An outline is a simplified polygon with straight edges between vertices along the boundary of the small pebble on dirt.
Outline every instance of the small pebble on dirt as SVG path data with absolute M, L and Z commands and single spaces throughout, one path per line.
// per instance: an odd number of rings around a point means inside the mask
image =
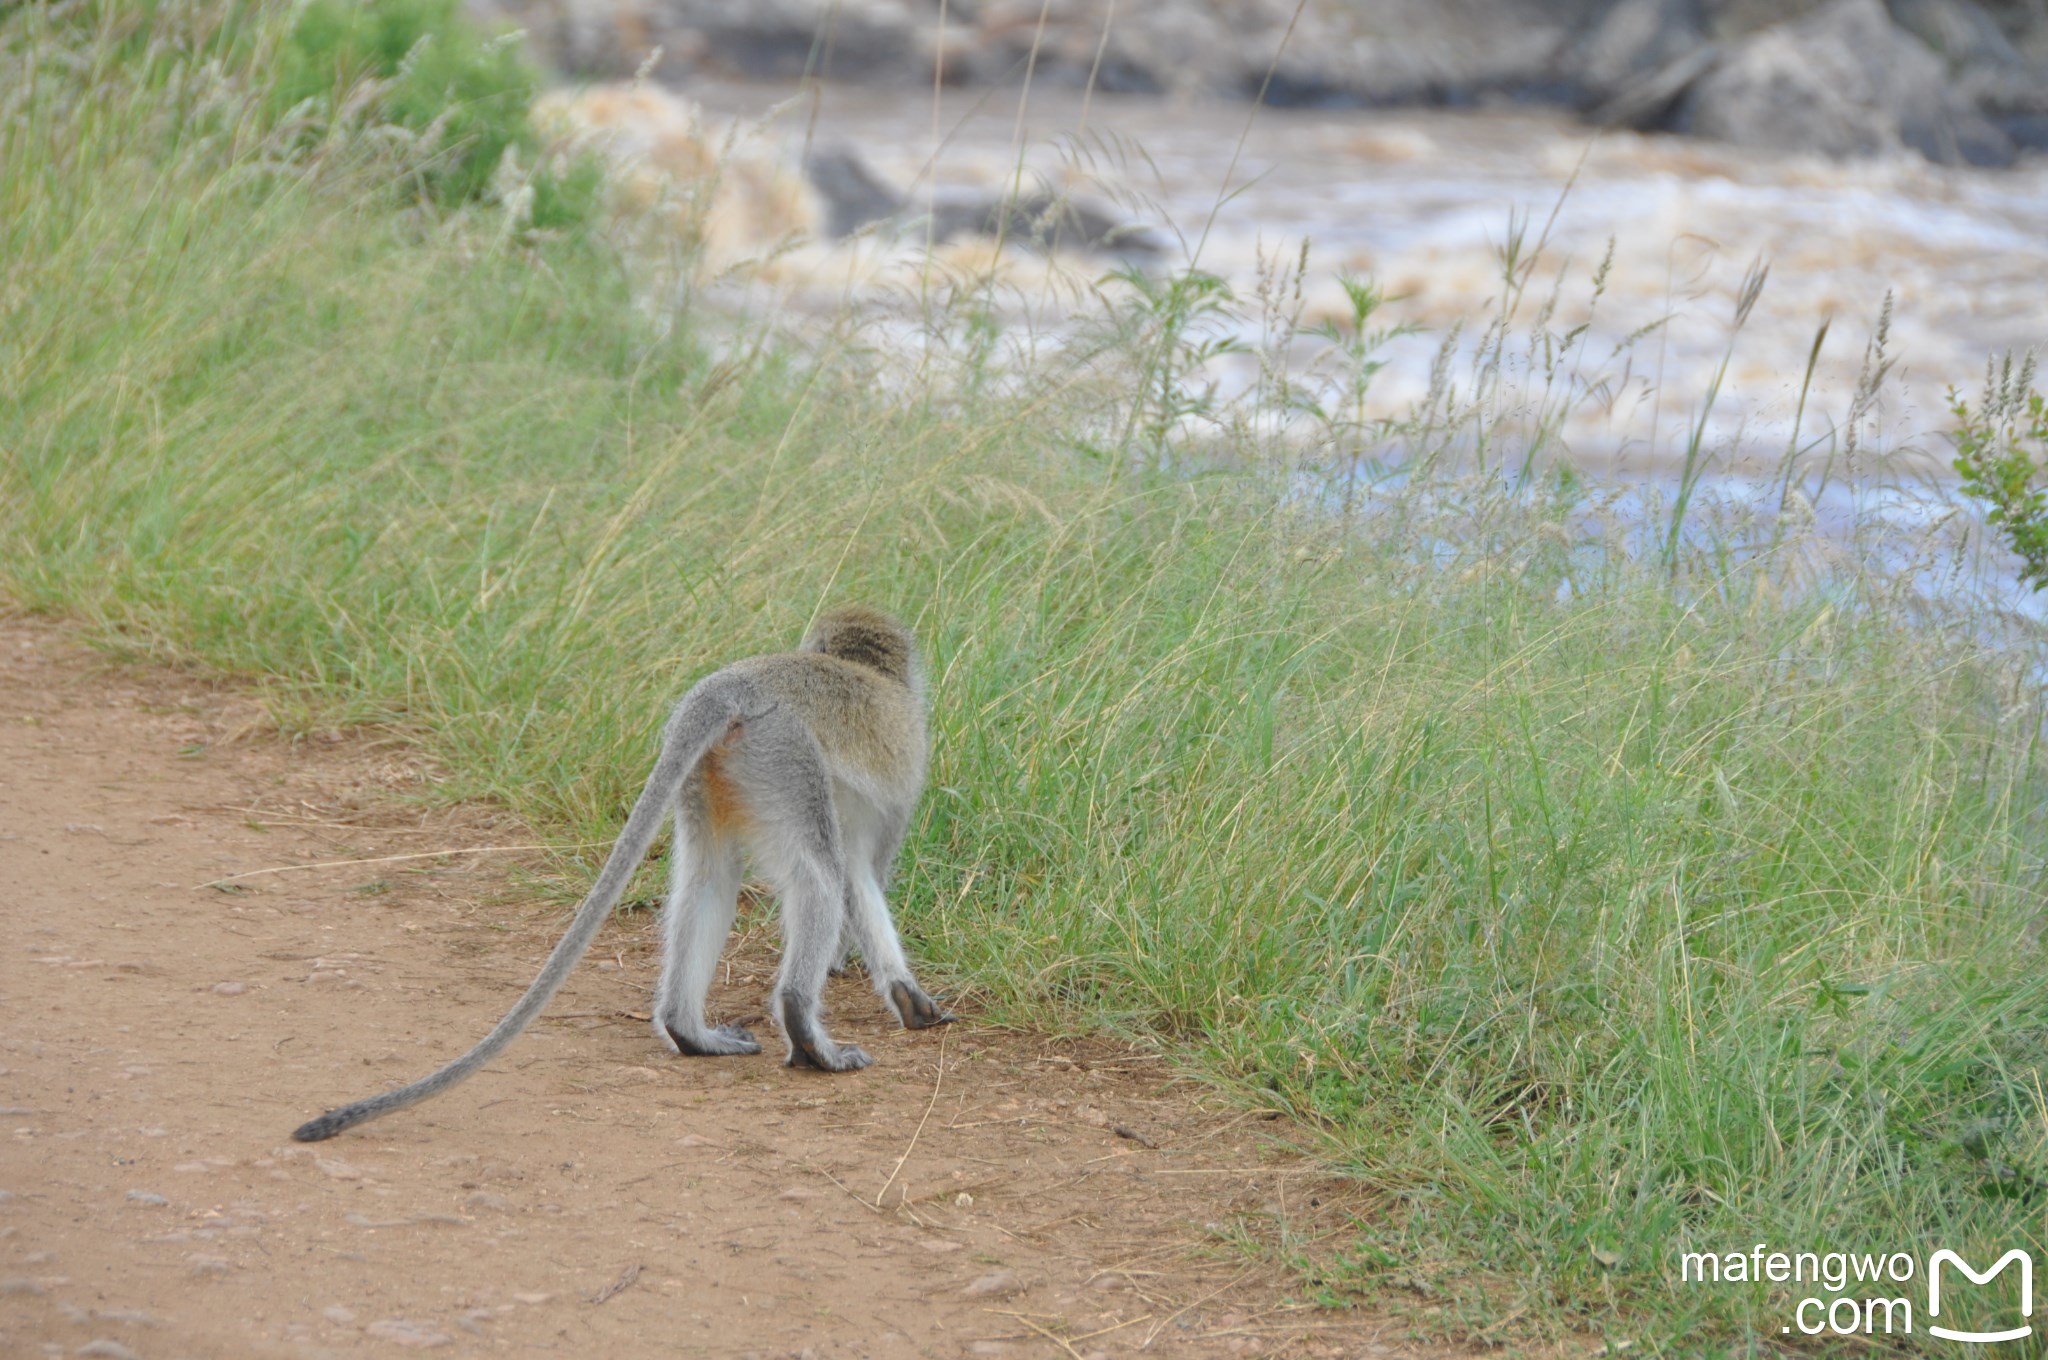
M 211 989 L 214 993 L 224 996 L 237 996 L 245 994 L 248 989 L 245 983 L 230 980 L 217 983 Z
M 166 1197 L 153 1192 L 138 1189 L 128 1191 L 126 1197 L 128 1201 L 141 1205 L 154 1207 L 166 1205 L 168 1201 Z
M 96 1357 L 100 1360 L 141 1360 L 136 1352 L 116 1341 L 109 1339 L 97 1339 L 79 1348 L 76 1354 L 81 1357 Z
M 387 1319 L 370 1324 L 366 1329 L 368 1335 L 403 1347 L 420 1348 L 433 1348 L 451 1344 L 452 1340 L 449 1334 L 436 1330 L 428 1324 L 402 1319 Z
M 468 1196 L 464 1202 L 465 1207 L 473 1209 L 486 1209 L 509 1213 L 514 1207 L 513 1203 L 504 1197 L 485 1191 L 479 1191 Z
M 343 1306 L 333 1305 L 322 1310 L 322 1316 L 329 1321 L 338 1325 L 346 1325 L 354 1323 L 357 1315 L 351 1310 Z
M 980 1277 L 963 1288 L 960 1294 L 967 1298 L 994 1298 L 1016 1293 L 1023 1289 L 1023 1282 L 1013 1271 L 1001 1270 Z

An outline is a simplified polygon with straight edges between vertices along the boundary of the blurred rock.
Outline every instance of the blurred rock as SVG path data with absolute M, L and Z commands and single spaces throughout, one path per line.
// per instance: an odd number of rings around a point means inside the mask
M 1997 21 L 1983 8 L 1966 0 L 1887 0 L 1890 13 L 1896 24 L 1922 41 L 1959 73 L 1987 67 L 2017 67 L 2023 60 Z
M 1900 26 L 1927 44 L 1947 65 L 1956 89 L 2018 146 L 2048 147 L 2048 71 L 2024 55 L 1992 12 L 1968 0 L 1889 0 L 1891 14 Z
M 982 236 L 1045 250 L 1084 250 L 1131 257 L 1148 257 L 1157 254 L 1161 244 L 1150 232 L 1123 222 L 1086 203 L 1028 186 L 1014 195 L 952 189 L 937 197 L 928 210 L 930 239 L 939 244 L 964 236 Z M 923 208 L 880 179 L 853 147 L 831 143 L 814 149 L 804 160 L 805 175 L 824 207 L 826 234 L 841 239 L 872 225 L 890 224 L 914 230 L 926 215 Z
M 2014 145 L 1950 81 L 1946 65 L 1928 45 L 1896 25 L 1880 0 L 1836 0 L 1802 19 L 1759 31 L 1732 48 L 1686 92 L 1675 119 L 1675 127 L 1742 146 L 1863 157 L 1909 146 L 1941 164 L 2002 165 L 2014 159 Z
M 468 0 L 483 15 L 524 27 L 537 55 L 573 80 L 618 79 L 644 70 L 673 85 L 704 78 L 799 79 L 899 85 L 1033 83 L 1128 93 L 1263 99 L 1279 107 L 1363 107 L 1532 102 L 1580 107 L 1599 124 L 1698 132 L 1744 145 L 1855 156 L 1906 146 L 1944 163 L 2001 164 L 2048 137 L 2048 13 L 2040 0 L 1315 0 L 1011 0 L 948 0 L 941 29 L 939 0 Z M 858 184 L 829 162 L 810 169 L 833 206 L 835 235 L 881 216 L 886 186 Z
M 1063 194 L 1057 195 L 1028 187 L 1013 195 L 972 194 L 939 199 L 931 209 L 933 240 L 943 242 L 966 236 L 978 236 L 1046 251 L 1082 250 L 1142 259 L 1156 256 L 1163 247 L 1154 235 Z
M 805 175 L 826 205 L 825 232 L 833 238 L 844 238 L 873 223 L 887 221 L 904 210 L 904 198 L 892 187 L 883 182 L 853 148 L 835 144 L 814 148 L 804 161 Z
M 1712 30 L 1704 0 L 1618 0 L 1560 55 L 1560 67 L 1571 72 L 1592 96 L 1604 100 L 1707 45 Z
M 1255 96 L 1261 89 L 1277 105 L 1370 105 L 1540 95 L 1555 90 L 1558 44 L 1607 8 L 1603 0 L 1314 0 L 1299 11 L 1291 0 L 1061 0 L 961 0 L 947 5 L 943 33 L 935 0 L 469 0 L 480 15 L 524 28 L 537 55 L 566 75 L 589 79 L 621 78 L 644 68 L 669 80 L 695 76 L 787 79 L 807 75 L 858 83 L 901 83 L 999 84 L 1020 81 L 1028 67 L 1034 82 L 1117 92 Z

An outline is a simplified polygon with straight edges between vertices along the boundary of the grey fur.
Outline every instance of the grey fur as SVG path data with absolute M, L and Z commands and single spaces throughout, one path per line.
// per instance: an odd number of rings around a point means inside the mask
M 676 817 L 672 882 L 662 921 L 664 963 L 653 1006 L 654 1033 L 675 1052 L 698 1056 L 760 1052 L 752 1036 L 736 1026 L 707 1026 L 702 1006 L 736 907 L 742 847 L 752 854 L 781 897 L 785 950 L 768 1011 L 785 1036 L 787 1064 L 850 1072 L 871 1061 L 859 1047 L 835 1044 L 823 1028 L 820 999 L 827 971 L 844 960 L 846 941 L 859 948 L 876 991 L 906 1027 L 923 1028 L 951 1020 L 917 984 L 902 951 L 882 892 L 923 784 L 927 754 L 923 673 L 910 633 L 886 614 L 851 606 L 822 615 L 797 652 L 744 659 L 700 681 L 681 700 L 665 727 L 658 759 L 593 887 L 530 987 L 482 1041 L 465 1054 L 417 1082 L 328 1112 L 293 1131 L 295 1141 L 314 1142 L 436 1095 L 473 1074 L 521 1033 L 551 1000 L 612 911 L 668 811 Z

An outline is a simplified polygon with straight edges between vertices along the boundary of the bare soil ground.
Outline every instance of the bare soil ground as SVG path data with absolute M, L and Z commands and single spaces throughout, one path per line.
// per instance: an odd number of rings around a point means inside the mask
M 1344 1192 L 1275 1141 L 1285 1127 L 1211 1100 L 1146 1055 L 963 1024 L 914 1035 L 895 1029 L 857 976 L 833 983 L 834 1029 L 877 1055 L 871 1070 L 836 1078 L 783 1069 L 776 1057 L 684 1061 L 660 1050 L 641 1019 L 657 961 L 649 913 L 614 922 L 544 1020 L 485 1074 L 432 1103 L 310 1148 L 287 1141 L 302 1118 L 423 1073 L 478 1038 L 529 979 L 567 913 L 519 883 L 516 855 L 434 854 L 452 847 L 528 844 L 531 833 L 486 808 L 419 812 L 423 769 L 405 750 L 352 736 L 290 744 L 275 738 L 249 694 L 169 672 L 105 663 L 35 620 L 0 620 L 0 1354 L 123 1357 L 319 1356 L 416 1348 L 593 1356 L 1352 1356 L 1417 1354 L 1394 1324 L 1291 1302 L 1289 1277 L 1227 1242 L 1341 1228 Z M 767 926 L 752 912 L 712 1002 L 718 1017 L 757 1017 L 775 957 Z

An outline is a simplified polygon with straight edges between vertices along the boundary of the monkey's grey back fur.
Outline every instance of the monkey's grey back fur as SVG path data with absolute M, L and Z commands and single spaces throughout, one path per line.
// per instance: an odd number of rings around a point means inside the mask
M 664 962 L 653 1009 L 654 1031 L 673 1051 L 692 1056 L 757 1053 L 760 1047 L 744 1029 L 706 1024 L 702 1005 L 736 906 L 742 848 L 751 853 L 782 899 L 785 951 L 768 1010 L 785 1035 L 788 1063 L 831 1071 L 854 1071 L 871 1061 L 859 1048 L 835 1044 L 822 1028 L 819 1000 L 826 974 L 852 944 L 860 949 L 874 988 L 907 1027 L 922 1028 L 951 1020 L 918 985 L 902 953 L 882 892 L 923 783 L 927 754 L 923 671 L 910 632 L 878 611 L 846 606 L 821 616 L 796 652 L 743 659 L 698 682 L 680 701 L 665 727 L 659 757 L 595 883 L 527 992 L 473 1049 L 417 1082 L 328 1112 L 294 1130 L 294 1140 L 318 1141 L 438 1094 L 473 1074 L 517 1037 L 549 1003 L 609 915 L 668 814 L 677 822 L 671 889 L 663 915 Z

